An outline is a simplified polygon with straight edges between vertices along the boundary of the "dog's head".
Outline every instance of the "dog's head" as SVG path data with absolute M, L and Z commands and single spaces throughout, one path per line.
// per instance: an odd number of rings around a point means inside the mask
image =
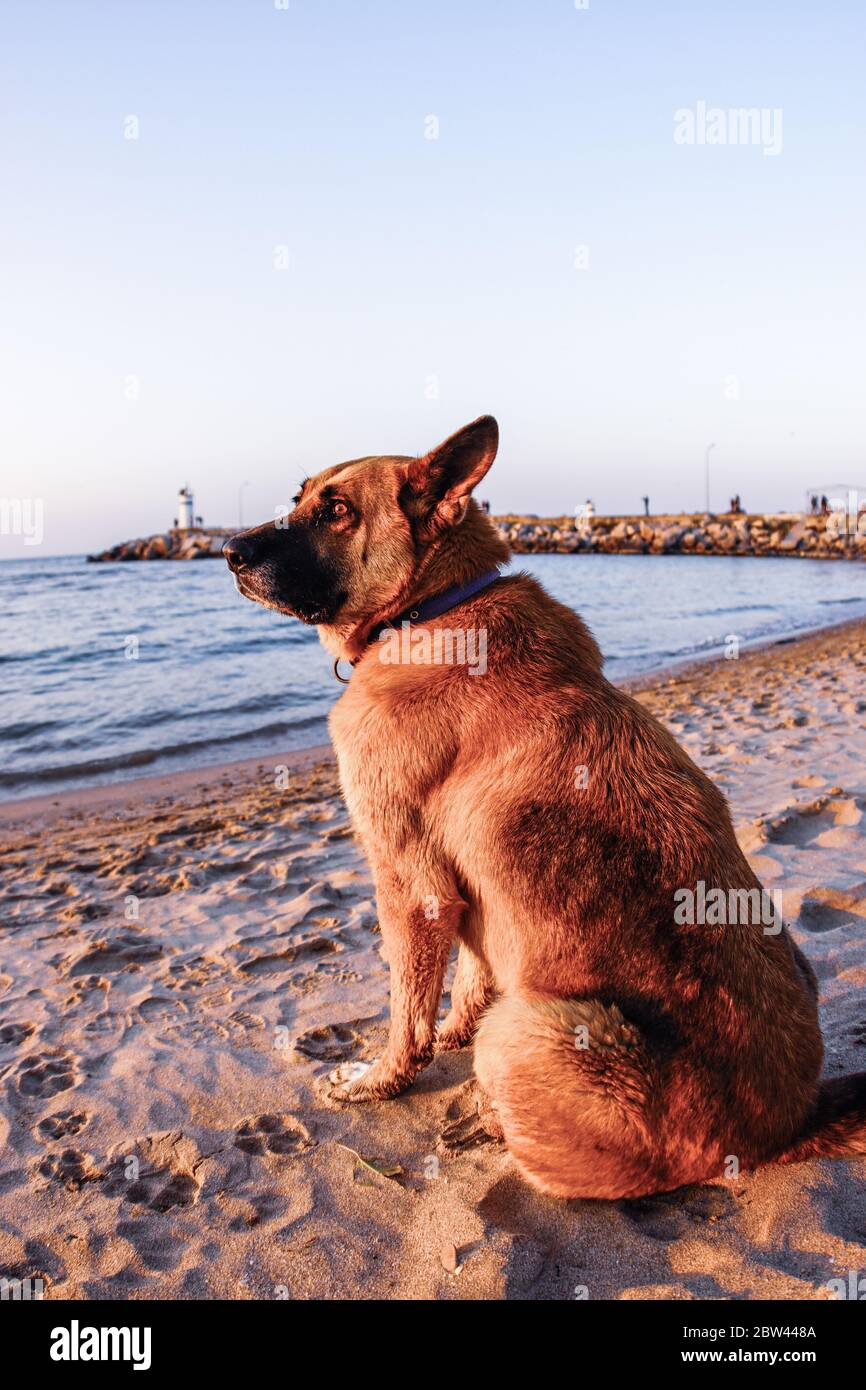
M 303 483 L 291 513 L 233 536 L 223 550 L 241 593 L 252 600 L 312 624 L 350 629 L 397 611 L 429 569 L 431 559 L 452 531 L 470 518 L 496 535 L 469 495 L 495 460 L 499 430 L 493 417 L 479 417 L 422 458 L 389 456 L 361 458 L 331 467 Z

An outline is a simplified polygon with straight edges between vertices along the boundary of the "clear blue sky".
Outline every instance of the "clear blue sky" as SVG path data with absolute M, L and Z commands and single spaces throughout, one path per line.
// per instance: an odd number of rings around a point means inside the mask
M 858 2 L 592 0 L 584 12 L 570 0 L 290 0 L 286 11 L 265 0 L 17 3 L 4 10 L 0 107 L 3 164 L 0 495 L 45 498 L 45 553 L 79 552 L 169 525 L 178 484 L 189 479 L 206 522 L 233 524 L 243 481 L 245 520 L 263 520 L 291 495 L 298 476 L 360 453 L 420 451 L 482 411 L 497 414 L 503 431 L 500 457 L 484 489 L 495 510 L 565 511 L 591 495 L 600 511 L 636 510 L 648 490 L 654 511 L 702 506 L 704 446 L 713 441 L 714 505 L 738 489 L 750 508 L 798 507 L 809 484 L 866 478 L 864 400 L 864 14 Z M 674 111 L 707 106 L 782 109 L 783 149 L 774 157 L 758 146 L 676 145 Z M 17 537 L 0 537 L 0 555 L 25 554 Z M 139 118 L 139 140 L 124 139 L 126 117 Z M 425 139 L 425 117 L 439 118 L 439 140 Z M 289 270 L 274 269 L 277 246 L 288 246 Z M 575 247 L 588 247 L 589 269 L 575 269 Z

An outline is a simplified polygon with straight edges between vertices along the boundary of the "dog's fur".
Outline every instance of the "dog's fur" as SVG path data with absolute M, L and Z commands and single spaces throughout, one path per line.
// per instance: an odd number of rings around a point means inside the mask
M 487 630 L 487 671 L 481 676 L 458 664 L 383 661 L 372 629 L 429 596 L 480 575 L 508 557 L 505 543 L 469 495 L 493 463 L 498 441 L 496 421 L 483 416 L 422 458 L 369 457 L 333 467 L 305 483 L 289 517 L 242 533 L 227 545 L 227 558 L 246 597 L 317 624 L 329 652 L 357 664 L 330 718 L 345 798 L 374 872 L 382 936 L 391 974 L 391 1035 L 385 1054 L 365 1076 L 335 1092 L 342 1101 L 384 1099 L 404 1090 L 436 1051 L 475 1042 L 475 1067 L 522 1173 L 546 1193 L 615 1199 L 670 1189 L 760 1163 L 866 1152 L 866 1074 L 818 1084 L 822 1055 L 814 974 L 786 931 L 767 935 L 760 924 L 676 926 L 673 895 L 700 882 L 723 890 L 760 888 L 737 843 L 724 797 L 645 708 L 605 679 L 598 647 L 580 618 L 525 574 L 503 578 L 425 626 Z M 459 951 L 448 1017 L 435 1028 L 445 972 L 455 943 Z

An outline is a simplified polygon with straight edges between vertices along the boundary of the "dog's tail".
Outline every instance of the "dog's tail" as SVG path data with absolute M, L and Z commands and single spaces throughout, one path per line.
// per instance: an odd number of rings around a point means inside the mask
M 816 1158 L 851 1157 L 866 1154 L 866 1071 L 825 1081 L 819 1087 L 814 1109 L 799 1136 L 771 1161 L 775 1163 L 788 1164 Z

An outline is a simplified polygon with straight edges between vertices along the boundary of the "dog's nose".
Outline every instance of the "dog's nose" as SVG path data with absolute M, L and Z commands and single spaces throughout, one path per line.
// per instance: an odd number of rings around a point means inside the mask
M 253 562 L 253 548 L 250 542 L 239 536 L 234 536 L 223 545 L 223 553 L 230 568 L 233 572 L 237 572 L 244 568 L 249 567 Z

